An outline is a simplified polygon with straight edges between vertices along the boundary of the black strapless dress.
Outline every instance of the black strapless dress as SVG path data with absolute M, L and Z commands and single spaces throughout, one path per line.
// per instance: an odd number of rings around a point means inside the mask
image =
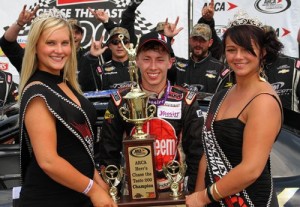
M 242 158 L 243 133 L 245 124 L 237 118 L 231 118 L 229 119 L 219 120 L 214 122 L 213 126 L 215 135 L 217 139 L 219 145 L 225 154 L 231 164 L 233 168 L 241 162 Z M 246 190 L 250 198 L 254 205 L 260 207 L 265 206 L 268 202 L 269 197 L 271 196 L 271 202 L 270 206 L 274 207 L 278 207 L 277 198 L 275 192 L 270 192 L 272 187 L 273 183 L 270 172 L 270 159 L 269 159 L 261 175 L 253 184 L 249 186 Z M 216 207 L 222 205 L 218 202 L 216 203 L 212 203 L 207 206 L 211 207 Z M 205 181 L 206 179 L 206 184 L 210 184 L 208 172 L 206 172 Z

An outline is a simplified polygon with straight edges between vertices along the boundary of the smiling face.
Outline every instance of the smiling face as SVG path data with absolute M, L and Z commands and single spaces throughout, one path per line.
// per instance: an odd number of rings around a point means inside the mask
M 137 65 L 140 70 L 142 82 L 142 86 L 146 89 L 158 93 L 162 91 L 166 84 L 167 80 L 167 71 L 171 68 L 172 64 L 172 60 L 169 53 L 160 43 L 154 42 L 148 42 L 148 46 L 145 44 L 144 48 L 147 47 L 147 50 L 142 48 L 138 54 L 136 61 Z
M 61 70 L 63 69 L 67 61 L 71 54 L 71 43 L 69 30 L 66 26 L 53 31 L 49 29 L 44 31 L 41 35 L 38 41 L 36 46 L 36 50 L 38 62 L 38 67 L 40 70 L 48 72 L 59 76 Z
M 232 69 L 237 77 L 248 77 L 252 75 L 254 75 L 258 77 L 257 72 L 258 74 L 260 63 L 260 48 L 255 44 L 253 40 L 251 40 L 251 44 L 254 52 L 257 56 L 254 55 L 248 50 L 243 47 L 240 46 L 233 42 L 229 35 L 225 41 L 225 56 L 228 64 Z

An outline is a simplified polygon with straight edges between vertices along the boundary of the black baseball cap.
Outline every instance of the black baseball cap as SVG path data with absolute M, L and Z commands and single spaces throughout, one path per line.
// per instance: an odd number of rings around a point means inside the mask
M 157 42 L 164 46 L 166 50 L 170 53 L 171 57 L 174 53 L 173 50 L 171 46 L 171 39 L 168 37 L 164 35 L 159 33 L 156 31 L 152 31 L 152 32 L 142 35 L 142 37 L 140 39 L 137 51 L 138 54 L 140 50 L 146 43 L 153 41 Z

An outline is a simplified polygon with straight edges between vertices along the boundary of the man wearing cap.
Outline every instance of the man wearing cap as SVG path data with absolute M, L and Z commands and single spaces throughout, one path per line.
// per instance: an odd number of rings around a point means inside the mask
M 213 57 L 209 51 L 209 47 L 213 44 L 212 33 L 210 27 L 206 24 L 201 23 L 194 26 L 190 35 L 189 42 L 190 50 L 191 54 L 189 59 L 180 58 L 176 58 L 175 68 L 176 72 L 176 84 L 180 85 L 194 91 L 210 93 L 214 93 L 217 87 L 220 72 L 224 67 L 223 63 Z
M 212 32 L 212 36 L 213 42 L 209 49 L 210 53 L 211 51 L 212 57 L 213 57 L 219 60 L 221 60 L 223 52 L 221 39 L 218 36 L 215 29 L 214 13 L 214 0 L 211 0 L 211 1 L 208 5 L 203 7 L 202 10 L 202 15 L 200 19 L 199 19 L 197 23 L 199 24 L 203 23 L 209 25 L 210 28 Z
M 89 7 L 89 11 L 93 14 L 95 18 L 101 22 L 109 34 L 113 28 L 118 27 L 122 27 L 127 29 L 129 33 L 130 39 L 132 44 L 136 45 L 137 41 L 137 38 L 135 32 L 135 28 L 134 24 L 136 15 L 135 12 L 137 8 L 143 1 L 144 0 L 131 0 L 128 5 L 126 9 L 122 12 L 121 18 L 121 22 L 117 24 L 110 18 L 109 17 L 108 13 L 103 10 L 104 9 L 94 10 L 90 8 Z
M 102 78 L 102 82 L 101 89 L 103 90 L 114 89 L 131 86 L 130 78 L 128 70 L 129 61 L 128 54 L 126 50 L 123 46 L 129 48 L 130 42 L 130 36 L 127 29 L 120 27 L 116 27 L 111 30 L 109 38 L 106 43 L 106 44 L 112 53 L 112 59 L 102 65 L 97 67 L 98 75 Z M 123 41 L 123 45 L 118 35 L 124 35 Z M 101 49 L 99 47 L 99 52 Z M 102 42 L 99 43 L 102 45 Z M 99 54 L 102 52 L 98 53 Z
M 181 87 L 171 86 L 167 78 L 167 70 L 172 66 L 171 53 L 171 43 L 169 38 L 154 31 L 142 36 L 137 49 L 136 63 L 141 75 L 139 84 L 141 89 L 149 96 L 149 104 L 155 104 L 157 109 L 153 118 L 145 123 L 143 127 L 143 131 L 155 137 L 155 157 L 157 177 L 157 184 L 159 191 L 169 191 L 169 184 L 163 172 L 162 167 L 172 160 L 186 162 L 187 166 L 187 171 L 186 176 L 188 177 L 187 186 L 188 190 L 193 191 L 200 157 L 202 152 L 201 132 L 204 118 L 196 100 L 196 94 Z M 120 89 L 113 94 L 105 114 L 100 139 L 99 149 L 100 155 L 99 162 L 100 166 L 106 166 L 111 164 L 119 166 L 124 162 L 122 153 L 123 147 L 122 141 L 126 136 L 130 136 L 134 130 L 134 125 L 123 120 L 119 113 L 119 108 L 122 107 L 128 108 L 123 96 L 129 92 L 130 88 L 125 89 Z

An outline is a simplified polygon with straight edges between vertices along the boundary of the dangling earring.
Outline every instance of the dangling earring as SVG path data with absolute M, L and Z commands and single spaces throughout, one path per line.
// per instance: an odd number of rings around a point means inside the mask
M 265 82 L 266 82 L 267 77 L 264 71 L 264 66 L 262 62 L 261 60 L 261 62 L 258 75 L 259 76 L 259 80 Z

